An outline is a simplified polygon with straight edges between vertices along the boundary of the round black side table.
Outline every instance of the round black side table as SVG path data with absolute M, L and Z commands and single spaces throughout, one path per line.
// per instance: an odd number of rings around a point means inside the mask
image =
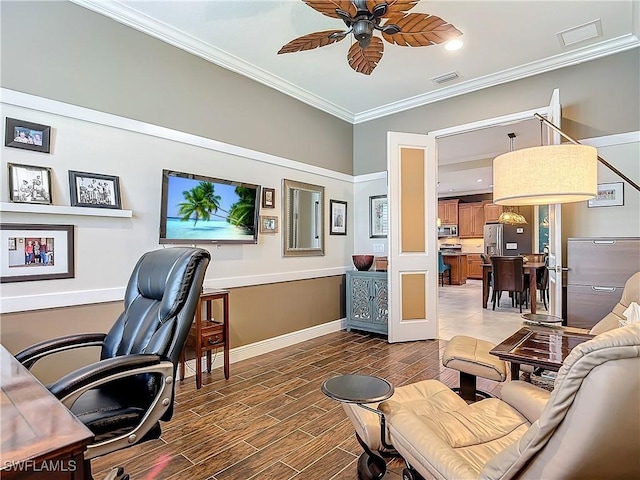
M 379 411 L 364 404 L 379 403 L 391 397 L 394 392 L 393 386 L 387 381 L 381 378 L 367 375 L 346 374 L 333 377 L 324 381 L 321 386 L 321 391 L 331 399 L 344 403 L 354 403 L 361 407 L 374 413 L 379 416 L 380 420 L 382 445 L 393 450 L 393 446 L 387 444 L 385 436 L 386 428 L 384 415 Z M 358 479 L 363 480 L 375 480 L 380 479 L 386 474 L 386 462 L 379 453 L 373 452 L 356 432 L 356 438 L 364 450 L 358 461 Z

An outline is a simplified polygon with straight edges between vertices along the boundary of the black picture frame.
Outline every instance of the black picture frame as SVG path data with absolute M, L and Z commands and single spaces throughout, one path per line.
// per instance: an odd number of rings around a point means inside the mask
M 49 126 L 12 118 L 6 117 L 5 128 L 5 146 L 20 149 L 40 152 L 50 154 L 50 135 L 51 127 Z
M 262 188 L 262 202 L 261 204 L 262 208 L 275 208 L 275 188 Z
M 74 225 L 15 224 L 0 224 L 0 235 L 2 239 L 0 243 L 4 247 L 0 251 L 0 283 L 4 283 L 74 278 Z M 38 244 L 37 249 L 35 244 L 36 240 Z
M 388 233 L 388 206 L 387 195 L 369 196 L 369 224 L 370 238 L 386 238 Z
M 43 204 L 52 205 L 51 174 L 51 168 L 45 167 L 7 163 L 8 168 L 9 190 L 9 198 L 11 202 L 18 203 Z
M 347 235 L 347 201 L 332 200 L 331 198 L 330 203 L 329 216 L 330 222 L 329 235 Z
M 119 181 L 119 177 L 117 176 L 75 171 L 69 170 L 69 182 L 71 206 L 114 209 L 121 209 L 121 199 Z

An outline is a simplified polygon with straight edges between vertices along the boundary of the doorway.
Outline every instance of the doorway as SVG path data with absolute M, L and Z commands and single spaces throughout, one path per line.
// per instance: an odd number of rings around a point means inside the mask
M 438 169 L 438 198 L 446 198 L 487 198 L 492 196 L 492 164 L 495 157 L 510 150 L 509 133 L 515 133 L 514 148 L 519 149 L 537 146 L 542 143 L 541 122 L 534 117 L 534 113 L 549 117 L 550 106 L 537 109 L 494 118 L 429 133 L 433 141 Z M 438 287 L 438 338 L 447 340 L 456 335 L 467 335 L 498 343 L 520 328 L 523 323 L 518 308 L 499 308 L 493 311 L 489 301 L 489 309 L 482 308 L 482 280 L 469 280 L 463 285 Z M 445 239 L 448 246 L 452 245 L 462 253 L 480 254 L 485 252 L 483 238 L 468 239 Z M 538 226 L 536 221 L 532 237 L 532 245 L 535 249 L 541 240 Z M 537 218 L 539 212 L 536 208 L 532 218 Z M 506 307 L 507 300 L 503 298 L 502 305 Z M 439 244 L 445 243 L 439 239 Z

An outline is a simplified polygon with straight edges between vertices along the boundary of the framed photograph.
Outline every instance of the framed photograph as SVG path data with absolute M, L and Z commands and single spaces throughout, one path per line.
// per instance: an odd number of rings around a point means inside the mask
M 278 216 L 264 216 L 260 215 L 260 233 L 278 233 Z
M 46 153 L 50 153 L 50 131 L 52 127 L 6 117 L 5 142 L 5 146 L 10 147 L 41 152 Z
M 347 235 L 347 202 L 335 200 L 330 200 L 330 227 L 329 231 L 330 235 Z
M 51 169 L 46 167 L 41 167 L 8 163 L 9 192 L 10 201 L 16 203 L 25 203 L 52 204 L 51 183 Z
M 69 179 L 71 206 L 90 207 L 100 208 L 121 209 L 121 203 L 119 183 L 119 177 L 114 176 L 74 171 L 69 171 Z
M 608 183 L 598 184 L 596 197 L 594 199 L 588 200 L 588 207 L 591 208 L 597 207 L 620 206 L 624 205 L 624 182 L 617 182 L 615 183 Z
M 275 189 L 273 188 L 263 188 L 262 191 L 262 207 L 265 208 L 275 208 Z
M 0 224 L 1 245 L 6 246 L 0 252 L 0 283 L 72 278 L 74 277 L 74 225 L 69 225 Z
M 386 238 L 388 233 L 388 208 L 387 195 L 370 196 L 370 207 L 369 211 L 370 223 L 370 238 Z

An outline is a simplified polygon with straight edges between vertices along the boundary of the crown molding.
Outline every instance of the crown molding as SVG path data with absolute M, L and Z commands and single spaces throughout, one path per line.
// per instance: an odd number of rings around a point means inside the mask
M 383 117 L 435 102 L 494 86 L 589 61 L 635 48 L 640 47 L 640 40 L 634 35 L 628 34 L 609 41 L 602 42 L 596 45 L 582 48 L 517 67 L 499 72 L 420 95 L 355 114 L 353 123 L 357 124 Z
M 354 124 L 354 114 L 341 107 L 299 87 L 281 78 L 240 59 L 164 23 L 151 18 L 123 4 L 114 1 L 94 0 L 69 0 L 73 3 L 108 17 L 116 21 L 204 59 L 221 67 L 249 78 L 350 123 Z
M 591 46 L 585 47 L 524 65 L 412 97 L 358 113 L 351 112 L 279 77 L 271 74 L 177 29 L 149 17 L 117 1 L 91 0 L 69 0 L 73 3 L 108 17 L 130 27 L 204 59 L 233 72 L 242 75 L 352 124 L 358 124 L 471 92 L 561 68 L 574 65 L 639 47 L 640 41 L 636 35 L 629 34 Z

